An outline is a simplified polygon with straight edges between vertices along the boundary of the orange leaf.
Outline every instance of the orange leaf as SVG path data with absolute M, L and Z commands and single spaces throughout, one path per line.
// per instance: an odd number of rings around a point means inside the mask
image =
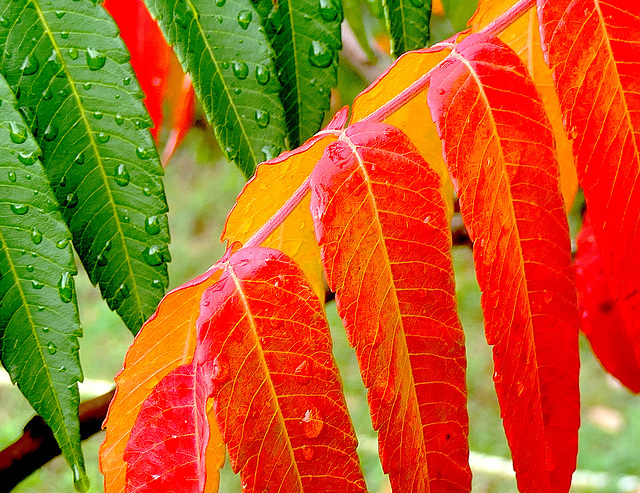
M 240 471 L 245 492 L 355 492 L 366 491 L 356 451 L 357 441 L 347 412 L 338 371 L 332 356 L 330 334 L 321 305 L 299 267 L 281 252 L 260 247 L 241 249 L 229 258 L 219 281 L 204 292 L 202 300 L 196 361 L 209 373 L 218 424 L 229 451 L 230 462 L 235 472 Z
M 379 447 L 383 468 L 389 475 L 394 491 L 469 491 L 471 479 L 468 461 L 464 336 L 457 316 L 454 283 L 450 256 L 451 240 L 444 202 L 439 192 L 439 179 L 408 140 L 399 130 L 384 124 L 357 123 L 348 127 L 338 141 L 329 145 L 311 176 L 312 196 L 311 207 L 329 285 L 336 293 L 337 304 L 351 345 L 355 348 L 368 397 L 374 428 L 379 431 Z
M 558 167 L 554 151 L 552 130 L 534 85 L 517 55 L 496 38 L 473 33 L 458 44 L 447 42 L 439 46 L 450 56 L 432 72 L 428 102 L 444 143 L 445 158 L 458 189 L 462 216 L 474 244 L 474 257 L 477 276 L 481 291 L 487 341 L 493 346 L 495 385 L 520 491 L 530 492 L 568 491 L 576 461 L 579 418 L 578 371 L 578 319 L 570 251 L 569 232 L 558 184 Z
M 255 175 L 245 186 L 228 217 L 222 236 L 222 240 L 245 243 L 287 200 L 309 175 L 328 143 L 332 142 L 337 138 L 333 130 L 342 129 L 347 118 L 347 108 L 339 111 L 326 129 L 310 139 L 300 147 L 259 165 Z M 298 263 L 305 273 L 318 297 L 323 300 L 325 289 L 319 251 L 314 235 L 312 221 L 309 211 L 309 199 L 305 198 L 275 232 L 262 245 L 277 249 L 285 253 Z
M 161 302 L 154 315 L 144 324 L 127 353 L 123 369 L 115 378 L 117 389 L 105 422 L 106 436 L 100 451 L 100 462 L 101 470 L 104 475 L 105 491 L 112 493 L 124 493 L 126 466 L 123 456 L 127 442 L 143 403 L 152 392 L 155 386 L 168 374 L 177 367 L 188 363 L 192 360 L 195 349 L 196 335 L 196 323 L 200 298 L 205 289 L 216 281 L 220 275 L 220 271 L 209 271 L 167 294 Z M 218 467 L 222 465 L 224 458 L 224 450 L 210 442 L 209 449 L 219 451 L 213 463 Z M 211 481 L 217 481 L 216 474 L 210 473 Z M 217 436 L 213 431 L 212 440 Z
M 542 40 L 560 99 L 566 132 L 574 137 L 573 146 L 580 181 L 588 207 L 595 237 L 610 281 L 611 294 L 618 302 L 635 348 L 636 358 L 640 361 L 640 238 L 640 150 L 640 105 L 639 90 L 640 56 L 640 3 L 635 0 L 620 0 L 614 3 L 596 2 L 592 0 L 558 0 L 551 2 L 539 2 Z
M 524 15 L 511 24 L 499 34 L 499 38 L 518 54 L 526 67 L 540 94 L 554 133 L 559 164 L 561 189 L 567 211 L 571 208 L 578 186 L 577 174 L 570 142 L 564 130 L 562 123 L 562 114 L 559 101 L 553 85 L 552 75 L 544 60 L 540 42 L 539 29 L 535 4 Z M 480 0 L 477 10 L 469 22 L 473 32 L 479 31 L 509 9 L 516 2 L 512 0 Z

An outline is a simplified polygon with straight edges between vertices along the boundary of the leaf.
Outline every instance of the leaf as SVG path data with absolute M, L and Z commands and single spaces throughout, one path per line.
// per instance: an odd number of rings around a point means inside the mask
M 266 491 L 299 492 L 351 492 L 366 491 L 356 450 L 357 441 L 348 414 L 338 371 L 331 352 L 331 338 L 321 305 L 298 267 L 281 252 L 264 248 L 244 248 L 232 255 L 225 263 L 220 280 L 203 293 L 199 322 L 200 328 L 196 358 L 208 374 L 219 428 L 227 445 L 232 469 L 241 473 L 244 491 L 249 493 Z
M 173 46 L 186 72 L 190 74 L 197 95 L 203 106 L 207 118 L 214 127 L 216 137 L 228 159 L 234 161 L 247 179 L 252 176 L 258 163 L 268 160 L 278 155 L 284 146 L 285 124 L 283 108 L 278 96 L 280 88 L 272 60 L 273 54 L 257 14 L 250 0 L 230 0 L 214 2 L 207 0 L 189 0 L 185 2 L 177 2 L 169 0 L 145 0 L 153 17 L 157 20 L 169 44 Z M 233 45 L 219 42 L 221 40 L 234 40 Z
M 343 5 L 344 15 L 359 45 L 367 57 L 368 63 L 375 64 L 376 62 L 376 54 L 370 46 L 363 18 L 361 5 L 359 0 L 343 0 Z
M 278 157 L 260 165 L 254 178 L 248 182 L 238 198 L 227 219 L 221 240 L 229 240 L 229 244 L 237 241 L 244 244 L 269 218 L 271 218 L 293 193 L 308 177 L 328 144 L 336 139 L 338 134 L 337 130 L 343 128 L 347 117 L 347 108 L 342 108 L 323 131 L 299 148 L 285 153 Z M 302 269 L 318 297 L 323 301 L 325 294 L 325 286 L 319 248 L 317 244 L 307 198 L 285 219 L 280 227 L 264 242 L 263 246 L 278 249 L 293 259 Z M 267 195 L 270 200 L 263 200 Z
M 215 283 L 220 275 L 220 271 L 213 270 L 200 276 L 167 294 L 158 307 L 156 312 L 146 323 L 135 339 L 126 356 L 123 369 L 115 378 L 117 388 L 105 422 L 106 436 L 100 451 L 100 467 L 104 477 L 105 491 L 112 493 L 124 493 L 126 466 L 123 456 L 126 445 L 141 408 L 158 383 L 173 370 L 192 361 L 196 342 L 196 322 L 199 311 L 200 298 L 205 289 Z M 224 449 L 218 459 L 220 468 L 224 459 Z M 211 478 L 215 468 L 209 468 Z M 209 448 L 216 446 L 210 442 Z M 212 441 L 216 435 L 212 432 Z
M 77 272 L 69 244 L 70 234 L 57 208 L 57 203 L 39 159 L 41 152 L 33 137 L 16 109 L 16 100 L 4 78 L 0 77 L 0 244 L 0 355 L 2 364 L 34 408 L 51 428 L 65 458 L 74 472 L 74 479 L 80 489 L 87 490 L 88 484 L 81 448 L 78 415 L 79 396 L 77 382 L 83 379 L 78 356 L 78 338 L 83 334 L 79 323 L 73 277 Z
M 540 20 L 542 43 L 546 58 L 553 72 L 554 82 L 561 104 L 565 129 L 573 139 L 573 148 L 579 179 L 589 210 L 595 236 L 610 282 L 611 295 L 618 301 L 638 358 L 640 358 L 640 258 L 636 253 L 640 247 L 640 194 L 637 190 L 640 167 L 639 137 L 640 125 L 637 118 L 640 102 L 637 96 L 639 63 L 637 55 L 640 33 L 640 6 L 637 2 L 597 3 L 587 0 L 572 3 L 563 0 L 551 3 L 540 2 L 538 12 Z
M 444 202 L 439 192 L 439 179 L 400 131 L 385 124 L 356 123 L 348 127 L 337 142 L 330 144 L 311 175 L 312 196 L 311 209 L 329 286 L 336 294 L 337 305 L 351 345 L 355 348 L 371 411 L 373 426 L 379 433 L 379 448 L 383 470 L 388 473 L 394 491 L 440 491 L 446 490 L 470 491 L 471 481 L 468 459 L 464 336 L 457 316 L 454 283 L 450 254 L 451 240 Z
M 105 0 L 103 6 L 111 15 L 117 23 L 121 36 L 131 55 L 131 63 L 141 88 L 145 95 L 145 106 L 154 125 L 151 131 L 155 139 L 162 125 L 163 117 L 163 97 L 166 89 L 169 72 L 171 49 L 166 42 L 157 24 L 151 17 L 142 0 Z
M 589 340 L 594 353 L 604 368 L 634 393 L 640 393 L 640 366 L 633 350 L 633 344 L 626 329 L 626 325 L 616 301 L 611 297 L 608 278 L 605 273 L 601 254 L 595 240 L 589 216 L 585 215 L 582 228 L 576 239 L 577 245 L 577 252 L 574 263 L 576 274 L 576 284 L 579 305 L 582 316 L 582 330 Z
M 552 75 L 544 60 L 541 46 L 537 16 L 535 5 L 530 8 L 522 17 L 516 20 L 500 33 L 499 38 L 517 53 L 526 67 L 540 94 L 548 117 L 552 125 L 558 157 L 561 189 L 567 212 L 571 208 L 578 186 L 575 164 L 571 148 L 571 143 L 562 125 L 562 114 L 559 101 L 553 85 Z M 477 32 L 486 26 L 510 8 L 514 4 L 513 0 L 503 0 L 499 2 L 494 0 L 481 0 L 478 9 L 469 22 L 473 32 Z
M 463 31 L 468 25 L 468 21 L 473 14 L 478 4 L 477 0 L 462 1 L 456 0 L 441 0 L 445 13 L 446 17 L 451 23 L 456 32 Z
M 98 284 L 109 307 L 117 312 L 132 331 L 136 332 L 158 303 L 168 282 L 165 262 L 170 258 L 167 247 L 169 236 L 165 213 L 167 209 L 161 177 L 162 170 L 148 129 L 150 125 L 128 62 L 129 57 L 117 33 L 116 25 L 103 8 L 90 2 L 71 2 L 52 0 L 46 6 L 36 1 L 20 0 L 7 4 L 3 16 L 9 20 L 0 26 L 0 50 L 12 52 L 12 57 L 4 59 L 3 66 L 8 83 L 19 93 L 18 104 L 29 117 L 30 125 L 43 152 L 43 164 L 73 237 L 74 245 L 93 283 Z
M 264 0 L 262 4 L 271 4 L 272 10 L 263 22 L 275 53 L 275 64 L 281 86 L 280 97 L 284 105 L 287 128 L 287 135 L 292 148 L 297 147 L 315 134 L 321 127 L 325 112 L 330 108 L 330 89 L 337 85 L 337 68 L 338 52 L 342 49 L 340 27 L 343 17 L 340 0 L 282 0 L 275 2 Z
M 179 78 L 180 83 L 169 88 L 167 96 L 167 104 L 171 110 L 171 116 L 168 123 L 169 131 L 169 135 L 162 153 L 162 161 L 165 166 L 170 160 L 173 154 L 180 144 L 188 131 L 192 126 L 195 119 L 194 109 L 195 97 L 193 86 L 189 74 L 183 74 L 180 68 Z
M 570 252 L 569 233 L 558 183 L 558 170 L 554 152 L 552 131 L 535 87 L 517 55 L 496 38 L 473 33 L 457 44 L 446 42 L 438 46 L 450 56 L 432 72 L 428 103 L 444 144 L 445 158 L 457 186 L 463 220 L 473 241 L 476 272 L 481 291 L 487 341 L 493 346 L 494 381 L 520 492 L 568 491 L 576 460 L 579 419 L 578 372 L 578 320 Z
M 429 38 L 429 24 L 431 13 L 431 0 L 383 0 L 383 10 L 386 23 L 391 39 L 391 55 L 397 57 L 408 51 L 419 49 L 425 47 Z

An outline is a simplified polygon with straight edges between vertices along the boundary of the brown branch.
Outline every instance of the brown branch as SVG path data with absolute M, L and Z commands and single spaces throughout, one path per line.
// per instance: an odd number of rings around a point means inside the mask
M 15 442 L 0 452 L 0 491 L 11 491 L 14 487 L 28 476 L 61 453 L 51 430 L 40 416 L 34 416 L 24 427 L 22 436 Z M 109 392 L 80 404 L 79 412 L 81 440 L 85 440 L 100 431 L 108 409 L 109 404 L 114 394 L 114 389 Z

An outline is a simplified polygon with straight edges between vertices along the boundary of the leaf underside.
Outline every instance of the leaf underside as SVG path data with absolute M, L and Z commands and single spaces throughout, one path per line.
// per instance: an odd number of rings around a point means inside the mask
M 570 252 L 569 232 L 558 182 L 558 168 L 554 153 L 552 131 L 537 92 L 518 56 L 496 38 L 473 34 L 457 44 L 447 42 L 437 46 L 451 54 L 433 71 L 427 99 L 444 145 L 445 158 L 458 188 L 462 216 L 474 244 L 474 257 L 478 281 L 481 289 L 487 341 L 493 346 L 495 385 L 520 491 L 568 491 L 576 462 L 579 416 L 578 371 L 578 320 Z
M 184 2 L 173 0 L 145 0 L 150 12 L 157 19 L 166 39 L 174 48 L 184 68 L 191 76 L 196 93 L 203 106 L 206 115 L 227 158 L 235 162 L 246 178 L 251 177 L 259 163 L 277 156 L 284 149 L 285 125 L 283 108 L 278 95 L 280 88 L 276 71 L 272 61 L 273 53 L 260 22 L 259 17 L 250 0 L 231 0 L 215 2 L 208 0 L 188 0 Z
M 336 293 L 336 301 L 351 345 L 355 348 L 368 398 L 374 429 L 379 431 L 379 447 L 383 470 L 388 473 L 394 491 L 439 491 L 442 487 L 469 492 L 471 478 L 468 460 L 464 337 L 457 315 L 450 251 L 451 243 L 445 205 L 439 190 L 439 179 L 401 132 L 389 125 L 358 123 L 349 126 L 337 142 L 330 144 L 311 175 L 312 197 L 311 208 L 328 283 Z
M 161 177 L 163 172 L 148 128 L 151 124 L 140 98 L 141 94 L 128 61 L 130 57 L 117 33 L 117 27 L 103 8 L 90 2 L 68 2 L 61 0 L 46 2 L 20 0 L 5 4 L 3 16 L 7 21 L 0 28 L 0 48 L 4 54 L 2 65 L 9 83 L 19 95 L 18 101 L 43 152 L 43 164 L 73 238 L 74 245 L 93 283 L 98 285 L 110 308 L 117 311 L 127 326 L 135 333 L 153 312 L 168 283 L 166 263 L 170 258 L 167 246 L 169 235 L 165 213 L 167 209 Z
M 41 151 L 16 108 L 16 100 L 4 78 L 0 77 L 0 358 L 5 369 L 37 412 L 51 428 L 65 458 L 77 473 L 77 481 L 86 482 L 80 439 L 78 412 L 79 398 L 77 382 L 83 378 L 78 355 L 78 338 L 83 334 L 79 323 L 73 277 L 77 273 L 70 245 L 70 234 L 57 208 L 57 203 L 39 159 Z
M 390 34 L 391 42 L 391 52 L 393 56 L 397 57 L 408 51 L 419 49 L 425 47 L 429 38 L 429 25 L 431 14 L 431 0 L 387 0 L 383 2 L 385 19 Z

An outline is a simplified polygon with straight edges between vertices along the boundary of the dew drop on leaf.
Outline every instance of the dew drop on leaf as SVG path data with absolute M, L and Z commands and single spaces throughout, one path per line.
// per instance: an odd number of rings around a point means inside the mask
M 161 265 L 164 261 L 162 251 L 162 247 L 157 245 L 153 245 L 146 248 L 143 252 L 143 258 L 146 263 L 151 266 L 156 266 Z
M 5 28 L 10 26 L 11 22 L 11 20 L 3 16 L 0 16 L 0 26 L 1 26 Z
M 308 461 L 312 460 L 314 456 L 314 451 L 312 447 L 306 445 L 302 447 L 302 453 L 305 460 Z
M 76 156 L 74 160 L 74 164 L 82 165 L 85 161 L 85 158 L 84 153 L 81 152 Z
M 25 142 L 27 138 L 27 128 L 22 124 L 11 121 L 9 122 L 10 130 L 9 128 L 10 137 L 11 141 L 16 144 L 21 144 Z
M 66 12 L 62 10 L 57 10 L 53 13 L 55 13 L 56 18 L 60 19 L 64 16 Z
M 58 129 L 55 125 L 49 124 L 46 128 L 44 133 L 43 136 L 44 140 L 48 141 L 52 141 L 57 137 L 58 133 Z
M 64 39 L 68 39 L 69 35 L 68 31 L 62 31 L 60 34 L 61 38 Z
M 124 117 L 120 114 L 116 114 L 114 118 L 116 124 L 118 125 L 122 125 L 124 122 Z
M 10 181 L 15 183 L 17 181 L 17 177 L 15 171 L 11 171 L 8 173 L 8 177 Z
M 239 26 L 244 30 L 248 29 L 249 26 L 252 20 L 252 12 L 249 10 L 243 10 L 239 12 L 237 19 Z
M 312 373 L 312 364 L 311 360 L 306 359 L 299 365 L 298 365 L 294 371 L 295 376 L 296 376 L 298 381 L 303 384 L 307 384 L 310 382 Z
M 47 351 L 50 353 L 48 354 L 54 355 L 57 351 L 57 347 L 53 342 L 49 342 L 47 345 Z
M 256 110 L 255 113 L 255 120 L 257 124 L 260 128 L 266 128 L 269 124 L 270 119 L 270 115 L 268 110 Z
M 333 58 L 333 52 L 329 49 L 325 43 L 318 41 L 313 40 L 311 45 L 309 49 L 309 60 L 310 64 L 316 67 L 325 68 L 332 64 Z
M 43 328 L 42 326 L 42 331 L 46 333 L 48 333 L 50 331 L 50 327 L 44 326 Z
M 34 227 L 31 232 L 31 239 L 34 244 L 40 244 L 42 241 L 43 237 L 41 232 L 35 227 Z
M 103 143 L 107 143 L 110 139 L 110 135 L 103 132 L 99 132 L 96 136 L 98 142 Z
M 60 298 L 63 303 L 68 303 L 71 301 L 73 292 L 73 278 L 70 272 L 67 271 L 62 273 L 58 282 L 58 290 Z
M 99 70 L 105 66 L 106 62 L 106 56 L 98 51 L 92 48 L 88 47 L 86 51 L 86 59 L 88 67 L 91 71 L 95 71 Z
M 279 155 L 281 150 L 279 146 L 273 145 L 266 145 L 261 148 L 261 151 L 264 153 L 265 161 L 271 160 Z
M 34 164 L 38 158 L 38 154 L 34 151 L 30 151 L 32 152 L 22 152 L 18 153 L 18 158 L 21 163 L 28 166 Z
M 28 212 L 29 208 L 30 207 L 26 204 L 12 204 L 11 203 L 10 208 L 13 213 L 17 215 L 24 215 Z
M 98 266 L 103 267 L 108 264 L 108 260 L 106 256 L 102 254 L 99 254 L 96 258 L 96 262 Z
M 77 464 L 73 464 L 72 467 L 74 487 L 77 491 L 81 493 L 85 493 L 89 490 L 90 484 L 89 480 L 86 474 L 82 474 Z
M 56 247 L 59 249 L 63 249 L 67 247 L 69 243 L 69 240 L 66 238 L 63 239 L 56 242 Z
M 225 5 L 226 1 L 227 0 L 216 0 L 216 6 L 221 7 L 223 7 Z
M 98 120 L 102 119 L 103 117 L 103 113 L 100 111 L 95 111 L 93 114 L 94 118 Z
M 42 289 L 44 285 L 38 281 L 34 280 L 32 280 L 31 283 L 33 288 L 37 290 L 38 290 Z
M 136 148 L 136 154 L 140 159 L 145 160 L 149 159 L 151 152 L 151 151 L 141 146 L 140 146 Z
M 162 282 L 158 279 L 154 279 L 151 284 L 153 288 L 161 289 L 163 286 L 162 287 Z
M 326 21 L 331 21 L 335 20 L 338 16 L 339 12 L 338 8 L 334 2 L 334 0 L 320 0 L 319 5 L 320 14 L 322 18 Z
M 27 271 L 29 272 L 33 272 L 35 268 L 32 264 L 30 264 L 26 266 Z
M 42 94 L 42 99 L 45 100 L 50 100 L 52 97 L 52 91 L 48 88 L 44 90 Z
M 304 415 L 302 419 L 304 435 L 308 438 L 312 439 L 317 438 L 320 434 L 324 426 L 324 422 L 320 413 L 318 409 L 313 407 L 306 410 Z
M 75 60 L 78 58 L 79 54 L 77 49 L 73 47 L 71 47 L 68 49 L 68 53 L 69 57 L 73 60 Z
M 130 180 L 130 175 L 124 164 L 119 164 L 116 168 L 115 179 L 116 183 L 121 186 L 125 186 L 129 184 Z
M 153 235 L 157 234 L 160 230 L 160 225 L 158 221 L 158 216 L 154 215 L 155 216 L 150 216 L 145 219 L 145 231 L 149 234 Z
M 119 287 L 111 300 L 111 310 L 117 310 L 128 296 L 130 291 L 128 286 L 123 283 Z
M 70 193 L 63 199 L 62 204 L 64 207 L 71 208 L 75 207 L 77 205 L 78 201 L 77 195 L 74 193 Z
M 126 86 L 130 85 L 131 81 L 132 83 L 132 79 L 131 77 L 127 77 L 123 79 L 123 85 Z
M 246 63 L 239 61 L 234 61 L 232 64 L 232 71 L 233 73 L 238 79 L 243 80 L 247 78 L 249 71 Z
M 270 72 L 268 68 L 264 65 L 258 63 L 255 70 L 255 74 L 257 82 L 261 85 L 265 85 L 269 82 L 270 78 Z
M 39 63 L 37 59 L 34 55 L 28 55 L 23 61 L 20 67 L 22 71 L 23 75 L 32 75 L 37 71 L 39 67 Z

